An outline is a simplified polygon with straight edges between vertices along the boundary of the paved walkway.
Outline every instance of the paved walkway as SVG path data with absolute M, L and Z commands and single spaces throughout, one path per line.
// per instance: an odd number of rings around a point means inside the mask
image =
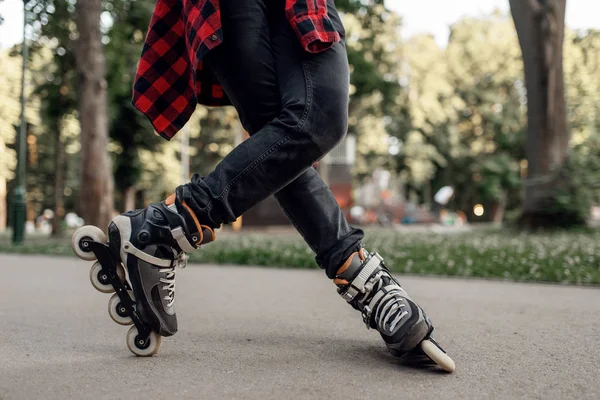
M 456 374 L 448 375 L 406 367 L 387 354 L 376 332 L 365 330 L 358 314 L 344 303 L 321 271 L 287 270 L 236 267 L 190 266 L 179 274 L 177 299 L 180 331 L 176 336 L 164 339 L 160 354 L 148 360 L 131 356 L 125 344 L 126 329 L 111 322 L 106 310 L 109 297 L 94 290 L 87 280 L 90 263 L 76 259 L 0 255 L 0 399 L 357 399 L 600 399 L 600 289 L 590 288 L 448 279 L 403 277 L 403 284 L 430 314 L 437 327 L 437 337 L 458 364 Z

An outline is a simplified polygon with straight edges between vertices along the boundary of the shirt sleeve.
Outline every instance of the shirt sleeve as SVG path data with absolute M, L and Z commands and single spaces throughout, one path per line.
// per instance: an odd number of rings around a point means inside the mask
M 326 50 L 331 47 L 334 43 L 340 41 L 340 35 L 335 28 L 328 15 L 327 4 L 326 0 L 286 0 L 286 15 L 292 28 L 298 37 L 302 46 L 307 52 L 314 53 L 318 53 Z
M 183 11 L 181 0 L 158 0 L 150 24 L 137 70 L 133 91 L 132 104 L 148 118 L 157 132 L 163 137 L 169 140 L 183 127 L 190 117 L 196 107 L 196 100 L 193 88 L 192 70 L 188 54 L 184 33 L 184 24 L 181 15 Z

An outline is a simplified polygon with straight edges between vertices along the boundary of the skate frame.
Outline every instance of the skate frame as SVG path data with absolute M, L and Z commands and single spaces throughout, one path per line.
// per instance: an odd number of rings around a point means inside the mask
M 147 347 L 151 330 L 146 327 L 137 313 L 137 308 L 135 303 L 128 294 L 129 286 L 127 282 L 123 283 L 118 276 L 116 266 L 119 262 L 114 259 L 109 249 L 108 245 L 94 241 L 88 241 L 89 247 L 95 254 L 102 268 L 102 270 L 108 277 L 108 282 L 112 285 L 120 300 L 122 305 L 124 305 L 128 311 L 128 315 L 132 320 L 138 331 L 138 335 L 135 340 L 137 346 L 141 349 Z

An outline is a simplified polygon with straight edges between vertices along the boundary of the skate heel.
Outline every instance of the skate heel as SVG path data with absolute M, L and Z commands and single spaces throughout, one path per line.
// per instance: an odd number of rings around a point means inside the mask
M 72 247 L 76 255 L 80 258 L 87 261 L 96 261 L 90 270 L 90 281 L 93 287 L 103 293 L 114 293 L 108 303 L 108 313 L 112 320 L 121 325 L 132 325 L 126 336 L 126 342 L 130 351 L 137 356 L 151 356 L 157 353 L 160 348 L 162 337 L 157 333 L 146 327 L 137 311 L 135 300 L 130 286 L 126 278 L 125 270 L 119 260 L 114 258 L 109 248 L 106 236 L 103 231 L 94 226 L 85 226 L 78 229 L 72 237 Z

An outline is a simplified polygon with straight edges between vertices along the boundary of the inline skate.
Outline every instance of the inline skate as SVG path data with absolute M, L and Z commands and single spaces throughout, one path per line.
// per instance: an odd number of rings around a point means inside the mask
M 338 287 L 338 293 L 354 308 L 361 312 L 363 320 L 367 327 L 376 329 L 381 335 L 389 351 L 394 355 L 400 357 L 421 358 L 425 355 L 427 360 L 434 363 L 447 372 L 453 372 L 455 368 L 455 363 L 432 337 L 434 327 L 422 308 L 414 302 L 400 285 L 392 276 L 385 265 L 381 256 L 376 253 L 369 253 L 363 248 L 352 254 L 337 272 L 334 282 Z
M 175 195 L 162 202 L 151 204 L 147 209 L 135 210 L 116 216 L 108 226 L 108 236 L 96 226 L 83 226 L 72 235 L 72 247 L 76 255 L 84 260 L 95 261 L 90 270 L 89 277 L 93 287 L 104 293 L 113 293 L 108 303 L 108 315 L 119 325 L 132 325 L 127 334 L 126 340 L 129 350 L 137 356 L 151 356 L 157 353 L 161 345 L 162 337 L 174 335 L 178 329 L 175 308 L 175 285 L 176 267 L 185 268 L 188 253 L 215 239 L 214 231 L 207 226 L 201 225 L 187 204 L 176 201 Z

